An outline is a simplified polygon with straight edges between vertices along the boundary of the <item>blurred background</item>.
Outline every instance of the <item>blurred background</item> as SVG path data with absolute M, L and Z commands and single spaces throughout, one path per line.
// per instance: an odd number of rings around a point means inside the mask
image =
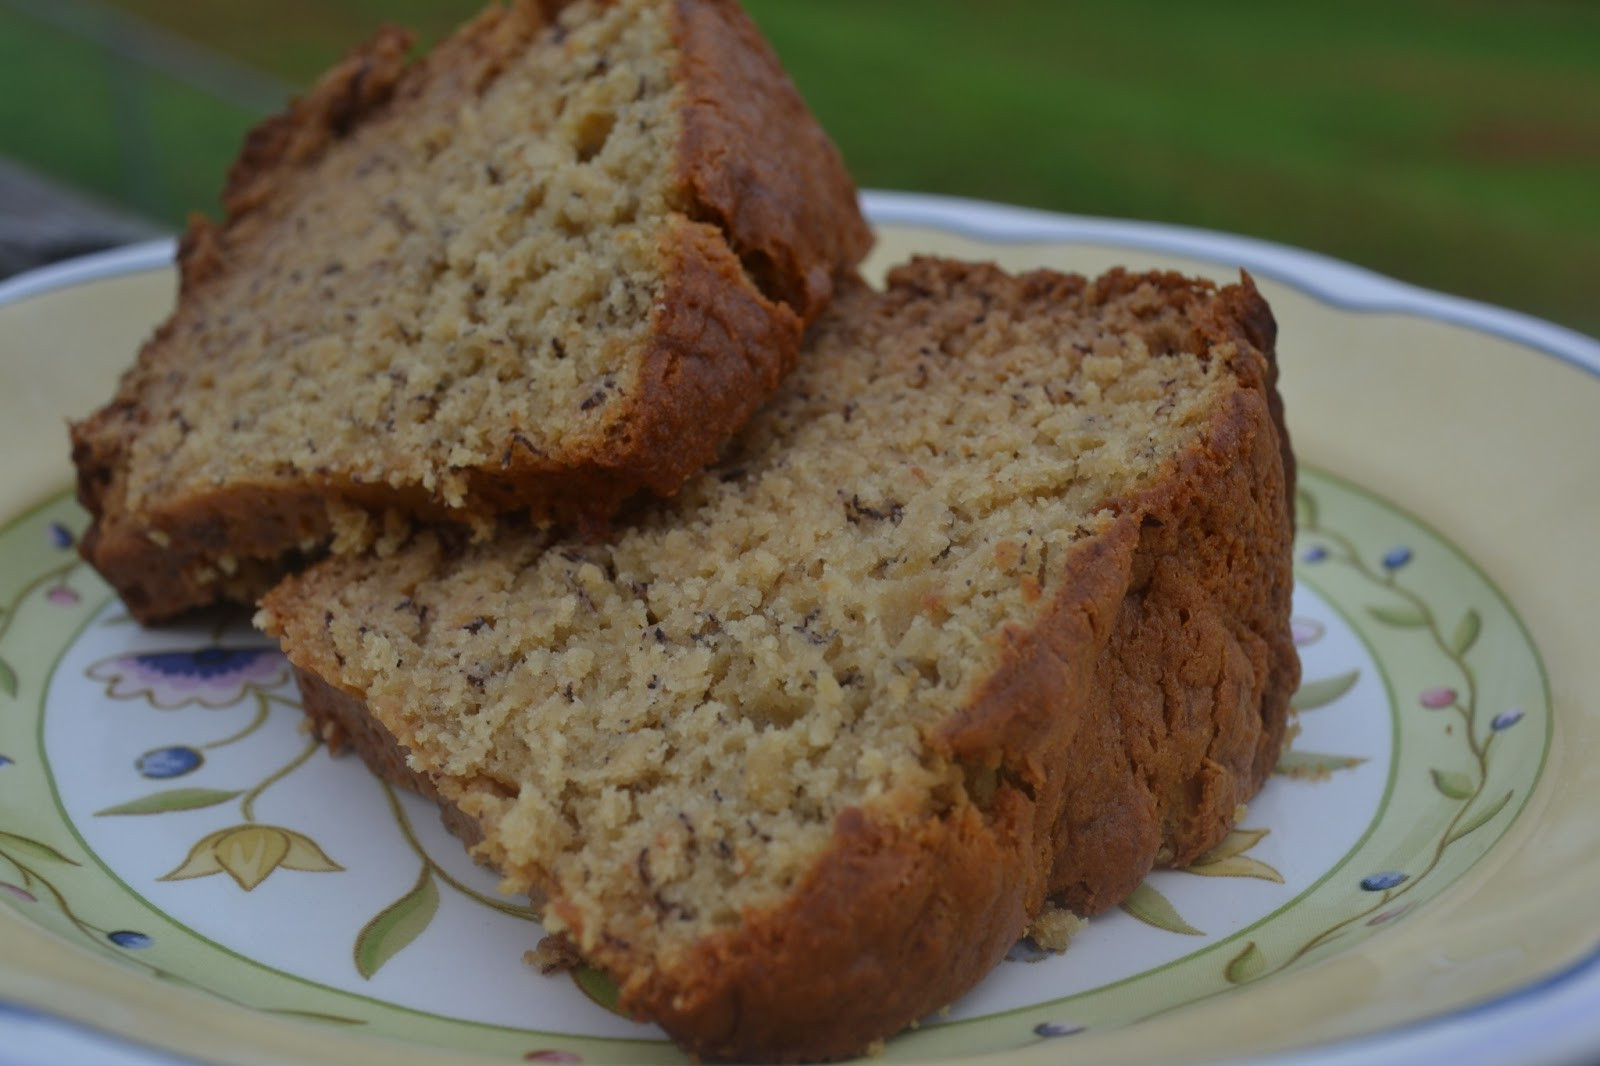
M 1083 214 L 1174 222 L 1257 236 L 1326 253 L 1417 284 L 1514 308 L 1600 336 L 1600 3 L 1593 0 L 1391 0 L 1072 3 L 1056 0 L 744 0 L 864 186 L 947 193 Z M 214 212 L 222 176 L 246 130 L 384 20 L 411 26 L 432 41 L 483 5 L 470 0 L 0 0 L 0 271 L 180 227 L 189 211 Z

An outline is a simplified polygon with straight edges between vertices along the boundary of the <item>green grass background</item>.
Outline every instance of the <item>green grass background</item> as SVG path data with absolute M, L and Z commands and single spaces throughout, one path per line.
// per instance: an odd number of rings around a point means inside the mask
M 950 193 L 1093 215 L 1161 220 L 1247 234 L 1317 250 L 1423 285 L 1513 307 L 1600 335 L 1600 4 L 1586 0 L 1342 0 L 1333 4 L 1218 0 L 1203 4 L 1134 0 L 1094 5 L 1058 0 L 745 0 L 864 186 Z M 192 209 L 209 209 L 251 113 L 146 72 L 109 69 L 103 54 L 0 4 L 0 151 L 171 224 Z M 298 86 L 383 20 L 412 25 L 430 40 L 482 5 L 474 0 L 117 0 L 115 5 Z

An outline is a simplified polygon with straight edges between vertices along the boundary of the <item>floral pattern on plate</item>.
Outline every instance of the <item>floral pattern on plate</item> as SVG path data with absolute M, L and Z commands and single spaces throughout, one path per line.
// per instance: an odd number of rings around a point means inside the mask
M 64 497 L 12 522 L 0 539 L 0 788 L 27 801 L 0 807 L 0 899 L 37 922 L 165 979 L 207 988 L 233 1002 L 423 1042 L 543 1061 L 678 1061 L 658 1031 L 615 1014 L 615 990 L 593 970 L 545 978 L 521 959 L 542 936 L 529 909 L 499 895 L 421 799 L 392 791 L 352 759 L 335 759 L 304 733 L 286 662 L 238 620 L 156 630 L 138 628 L 71 550 L 82 518 Z M 1095 919 L 1060 956 L 1026 942 L 951 1011 L 888 1043 L 885 1058 L 943 1057 L 1020 1047 L 1133 1020 L 1316 960 L 1406 919 L 1481 857 L 1516 816 L 1541 771 L 1551 716 L 1538 657 L 1510 607 L 1476 568 L 1436 534 L 1355 487 L 1308 469 L 1300 496 L 1294 633 L 1306 666 L 1295 739 L 1269 785 L 1228 839 L 1188 870 L 1156 872 L 1119 910 Z

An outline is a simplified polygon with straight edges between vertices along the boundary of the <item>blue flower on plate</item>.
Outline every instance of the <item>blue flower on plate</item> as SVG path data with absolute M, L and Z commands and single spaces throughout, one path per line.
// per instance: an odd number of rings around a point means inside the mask
M 1328 555 L 1327 549 L 1321 545 L 1312 545 L 1303 552 L 1301 556 L 1302 561 L 1309 564 L 1317 563 L 1326 559 Z
M 14 760 L 10 757 L 0 753 L 0 768 L 14 764 Z
M 59 522 L 53 522 L 48 525 L 47 535 L 51 544 L 58 549 L 64 550 L 71 547 L 75 541 L 74 535 L 69 529 Z
M 1511 727 L 1524 718 L 1525 712 L 1520 708 L 1511 708 L 1495 716 L 1491 722 L 1491 729 L 1496 732 L 1502 731 Z
M 1048 1038 L 1068 1036 L 1083 1032 L 1086 1027 L 1069 1023 L 1045 1022 L 1035 1026 L 1033 1032 L 1038 1036 Z
M 89 677 L 106 683 L 107 696 L 118 699 L 147 699 L 154 707 L 169 710 L 196 704 L 213 709 L 234 705 L 250 691 L 273 689 L 289 679 L 289 662 L 274 648 L 228 648 L 209 646 L 191 650 L 126 654 L 94 663 L 86 672 Z
M 1385 871 L 1367 876 L 1361 880 L 1360 886 L 1363 890 L 1373 892 L 1381 892 L 1395 887 L 1407 880 L 1409 875 L 1399 871 Z
M 1386 570 L 1396 570 L 1406 565 L 1412 560 L 1413 554 L 1410 548 L 1405 546 L 1396 546 L 1389 551 L 1383 556 L 1382 564 Z
M 198 768 L 204 761 L 202 753 L 194 748 L 180 745 L 150 750 L 139 756 L 135 763 L 136 770 L 143 776 L 152 779 L 169 779 L 187 774 Z
M 150 947 L 154 942 L 150 936 L 144 933 L 131 930 L 120 930 L 107 933 L 107 939 L 119 947 L 132 950 L 140 950 Z

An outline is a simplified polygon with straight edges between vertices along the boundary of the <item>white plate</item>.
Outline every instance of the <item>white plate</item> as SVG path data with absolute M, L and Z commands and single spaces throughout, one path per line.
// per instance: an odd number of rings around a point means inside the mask
M 868 273 L 918 252 L 996 259 L 1010 268 L 1174 268 L 1226 281 L 1248 268 L 1276 309 L 1290 433 L 1304 464 L 1296 610 L 1308 677 L 1297 756 L 1331 772 L 1273 779 L 1232 843 L 1203 872 L 1158 874 L 1128 910 L 1098 919 L 1065 956 L 1029 963 L 1025 947 L 948 1014 L 889 1044 L 889 1059 L 951 1059 L 1001 1053 L 1113 1063 L 1273 1057 L 1278 1062 L 1565 1062 L 1600 1054 L 1600 1025 L 1583 1006 L 1600 990 L 1599 828 L 1587 814 L 1600 795 L 1590 750 L 1600 737 L 1599 676 L 1584 629 L 1600 588 L 1589 552 L 1600 509 L 1600 345 L 1548 323 L 1411 288 L 1341 263 L 1248 239 L 1157 225 L 1064 217 L 983 204 L 875 192 L 866 199 L 881 236 Z M 55 1060 L 76 1039 L 79 1061 L 136 1061 L 95 1028 L 159 1050 L 217 1061 L 418 1062 L 461 1056 L 542 1061 L 676 1061 L 655 1032 L 605 1012 L 603 982 L 538 979 L 517 960 L 538 934 L 463 857 L 421 802 L 390 797 L 353 762 L 307 754 L 284 673 L 248 629 L 189 626 L 149 633 L 132 624 L 69 548 L 84 519 L 61 495 L 70 482 L 61 418 L 93 409 L 171 301 L 170 245 L 159 243 L 68 264 L 0 285 L 0 449 L 0 847 L 0 997 L 72 1020 L 0 1011 L 8 1054 Z

